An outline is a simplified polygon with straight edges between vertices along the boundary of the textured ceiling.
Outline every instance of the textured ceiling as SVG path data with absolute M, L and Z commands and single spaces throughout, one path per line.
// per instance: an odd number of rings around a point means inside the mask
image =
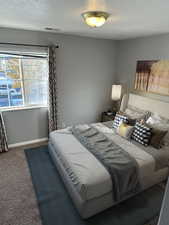
M 45 27 L 51 27 L 59 29 L 61 30 L 56 32 L 93 37 L 114 39 L 116 40 L 155 34 L 168 33 L 169 31 L 169 0 L 96 0 L 25 0 L 0 0 L 0 27 L 16 28 L 30 30 L 44 30 Z M 109 12 L 111 16 L 103 27 L 97 28 L 90 28 L 82 21 L 81 13 L 90 10 L 103 10 Z

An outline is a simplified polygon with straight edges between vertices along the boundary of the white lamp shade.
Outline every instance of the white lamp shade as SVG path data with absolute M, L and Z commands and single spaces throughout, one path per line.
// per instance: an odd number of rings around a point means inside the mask
M 119 100 L 120 100 L 122 91 L 122 85 L 112 85 L 112 96 L 111 94 L 112 100 L 116 101 Z

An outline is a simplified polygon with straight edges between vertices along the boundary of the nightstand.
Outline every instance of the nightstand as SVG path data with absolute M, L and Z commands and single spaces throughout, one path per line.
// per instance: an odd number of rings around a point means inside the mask
M 105 122 L 114 120 L 116 113 L 114 112 L 113 111 L 111 115 L 110 116 L 107 112 L 103 112 L 101 118 L 101 122 Z

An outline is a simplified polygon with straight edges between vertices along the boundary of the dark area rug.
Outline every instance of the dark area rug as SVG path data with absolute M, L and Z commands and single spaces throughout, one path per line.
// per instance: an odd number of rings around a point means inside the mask
M 90 218 L 86 220 L 81 219 L 72 202 L 66 190 L 58 172 L 49 155 L 47 146 L 43 146 L 35 149 L 31 149 L 25 150 L 25 152 L 29 167 L 32 178 L 32 180 L 35 190 L 39 207 L 43 225 L 143 225 L 159 214 L 163 198 L 164 190 L 159 184 L 130 199 L 97 215 Z

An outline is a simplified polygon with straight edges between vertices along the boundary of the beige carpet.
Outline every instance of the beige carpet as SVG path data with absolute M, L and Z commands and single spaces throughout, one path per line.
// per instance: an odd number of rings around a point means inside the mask
M 33 189 L 29 171 L 28 168 L 23 149 L 13 149 L 8 152 L 0 154 L 0 225 L 41 225 L 41 221 L 34 191 Z
M 35 193 L 33 188 L 29 171 L 25 157 L 24 151 L 22 147 L 17 149 L 13 149 L 6 153 L 0 154 L 0 225 L 42 225 L 37 204 Z M 156 222 L 151 222 L 146 225 L 156 225 Z

